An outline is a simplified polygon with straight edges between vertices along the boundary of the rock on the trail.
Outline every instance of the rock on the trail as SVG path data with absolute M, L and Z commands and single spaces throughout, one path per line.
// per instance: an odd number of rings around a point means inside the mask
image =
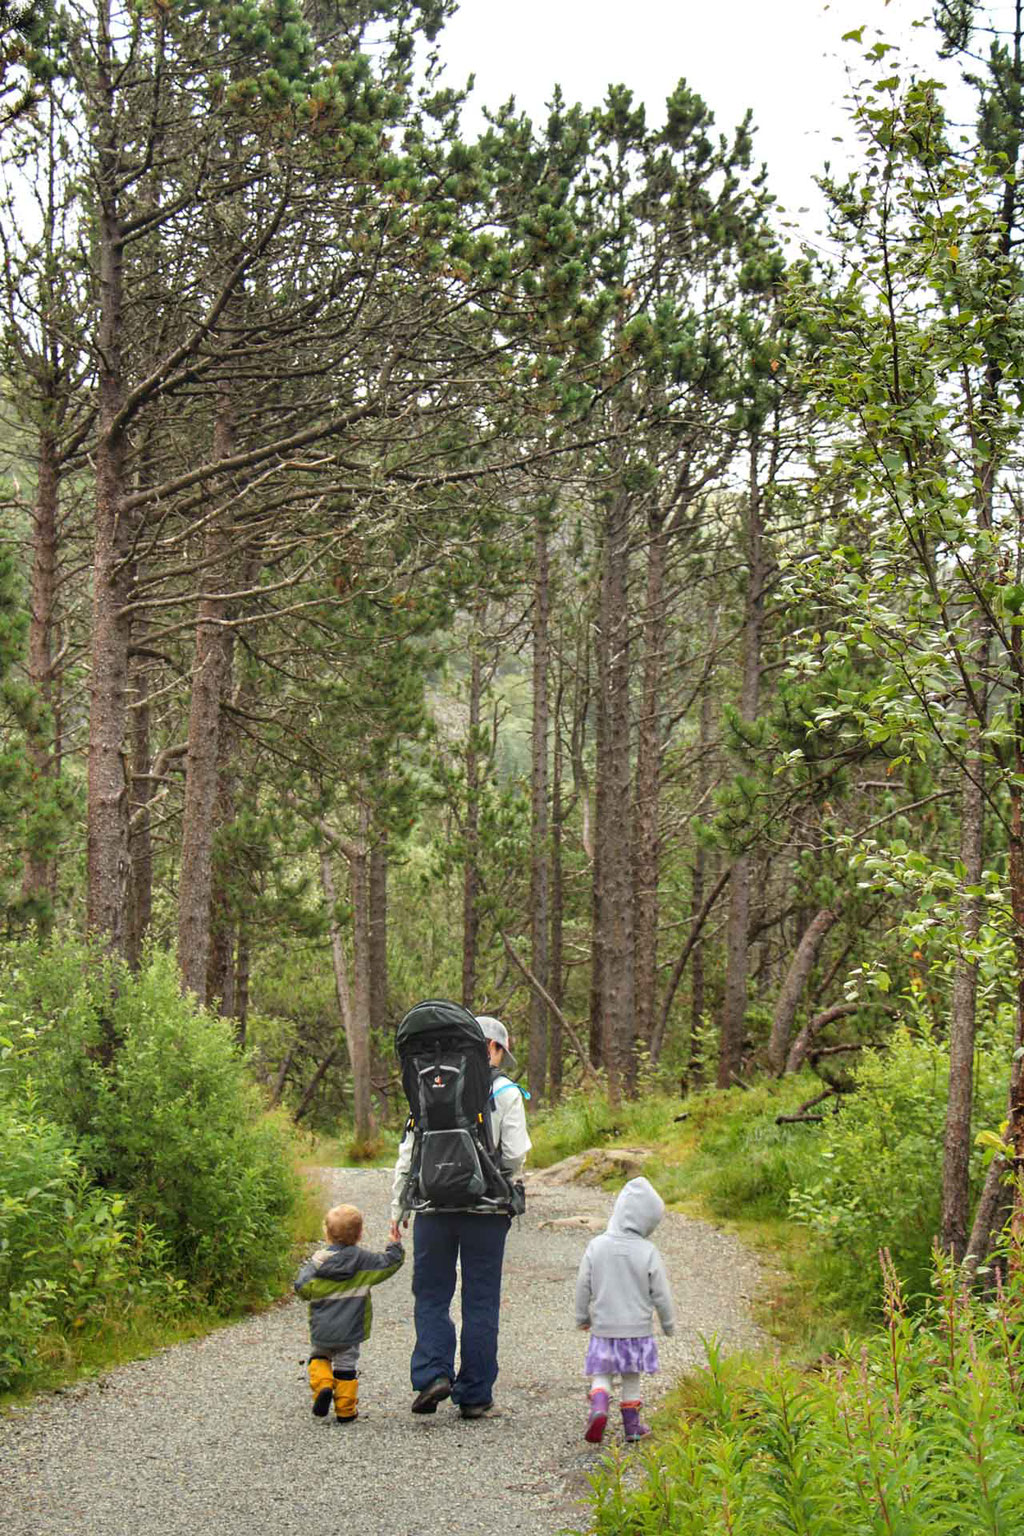
M 572 1156 L 546 1168 L 528 1172 L 526 1176 L 527 1189 L 536 1189 L 576 1183 L 594 1187 L 602 1185 L 606 1180 L 616 1178 L 625 1181 L 641 1174 L 648 1154 L 644 1148 L 594 1148 Z
M 551 1230 L 556 1231 L 581 1230 L 591 1233 L 599 1233 L 605 1229 L 605 1224 L 600 1217 L 582 1216 L 545 1220 L 538 1223 L 538 1230 Z

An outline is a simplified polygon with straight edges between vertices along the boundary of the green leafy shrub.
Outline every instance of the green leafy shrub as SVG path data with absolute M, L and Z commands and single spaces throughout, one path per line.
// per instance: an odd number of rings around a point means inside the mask
M 122 1194 L 132 1222 L 148 1231 L 147 1243 L 158 1245 L 162 1262 L 202 1294 L 225 1308 L 270 1294 L 290 1267 L 291 1227 L 299 1183 L 291 1165 L 286 1120 L 267 1115 L 228 1025 L 181 996 L 173 960 L 157 953 L 137 975 L 117 969 L 91 949 L 64 944 L 41 951 L 27 943 L 12 950 L 0 974 L 0 1025 L 15 1043 L 5 1062 L 4 1091 L 12 1098 L 31 1096 L 72 1135 L 86 1171 L 102 1188 Z M 117 1042 L 109 1064 L 104 1064 L 99 1047 L 104 1031 Z
M 290 1250 L 290 1219 L 297 1193 L 288 1157 L 285 1121 L 267 1116 L 256 1089 L 249 1082 L 229 1024 L 204 1012 L 180 996 L 176 971 L 169 957 L 158 957 L 141 973 L 126 980 L 111 1012 L 120 1041 L 104 1093 L 97 1102 L 97 1175 L 106 1183 L 130 1192 L 131 1208 L 162 1235 L 175 1270 L 207 1294 L 239 1299 L 270 1292 L 286 1267 Z
M 867 1318 L 878 1312 L 877 1255 L 880 1248 L 888 1249 L 911 1295 L 925 1291 L 930 1281 L 932 1243 L 939 1226 L 941 1186 L 940 1173 L 948 1088 L 948 1051 L 943 1044 L 899 1031 L 885 1053 L 867 1054 L 857 1072 L 857 1092 L 842 1100 L 838 1112 L 825 1118 L 815 1168 L 796 1183 L 792 1198 L 792 1215 L 815 1232 L 819 1250 L 817 1286 L 825 1300 L 839 1300 L 849 1313 Z M 1005 1095 L 1004 1072 L 993 1055 L 979 1054 L 976 1076 L 977 1123 L 982 1126 L 1000 1123 Z M 975 1153 L 974 1177 L 981 1175 L 981 1154 Z
M 1018 1453 L 1024 1420 L 1020 1390 L 1024 1300 L 1019 1291 L 990 1306 L 958 1295 L 953 1274 L 941 1273 L 938 1292 L 924 1315 L 907 1316 L 890 1266 L 887 1283 L 886 1330 L 811 1373 L 777 1361 L 723 1359 L 714 1345 L 708 1347 L 708 1367 L 688 1380 L 657 1418 L 655 1442 L 637 1459 L 610 1458 L 595 1477 L 589 1536 L 642 1536 L 667 1530 L 682 1536 L 848 1536 L 852 1532 L 910 1536 L 1013 1536 L 1024 1527 L 1024 1466 Z
M 26 1368 L 41 1337 L 50 1330 L 64 1331 L 88 1324 L 124 1283 L 133 1265 L 123 1199 L 93 1187 L 66 1130 L 0 1100 L 0 1389 L 11 1385 Z
M 0 1093 L 14 1100 L 36 1101 L 43 1115 L 82 1134 L 88 1134 L 104 1084 L 100 1055 L 114 972 L 108 956 L 71 941 L 40 945 L 28 941 L 5 947 L 0 956 L 0 1034 L 8 1038 L 0 1059 Z

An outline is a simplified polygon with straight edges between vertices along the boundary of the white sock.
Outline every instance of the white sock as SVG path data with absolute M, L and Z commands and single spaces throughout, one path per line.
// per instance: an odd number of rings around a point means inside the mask
M 621 1401 L 626 1403 L 641 1401 L 641 1373 L 622 1373 L 621 1380 Z
M 595 1374 L 590 1378 L 591 1384 L 591 1392 L 602 1390 L 610 1394 L 612 1387 L 612 1377 L 608 1374 Z

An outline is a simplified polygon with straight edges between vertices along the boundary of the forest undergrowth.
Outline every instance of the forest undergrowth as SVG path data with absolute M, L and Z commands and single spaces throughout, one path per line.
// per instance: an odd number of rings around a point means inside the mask
M 706 1364 L 677 1384 L 656 1412 L 654 1437 L 642 1454 L 611 1452 L 594 1477 L 587 1536 L 639 1536 L 667 1530 L 703 1536 L 804 1532 L 824 1536 L 854 1531 L 905 1536 L 1010 1536 L 1024 1518 L 1024 1476 L 1019 1465 L 1024 1282 L 1019 1273 L 1005 1289 L 993 1271 L 978 1294 L 935 1249 L 939 1196 L 930 1172 L 946 1109 L 936 1044 L 904 1031 L 886 1054 L 868 1054 L 857 1072 L 857 1090 L 815 1121 L 787 1121 L 821 1084 L 811 1073 L 678 1100 L 652 1091 L 614 1111 L 598 1097 L 579 1097 L 539 1117 L 534 1126 L 535 1162 L 551 1162 L 593 1145 L 645 1146 L 644 1170 L 674 1208 L 727 1225 L 768 1259 L 756 1313 L 774 1343 L 765 1351 L 726 1357 L 714 1338 L 705 1340 Z M 999 1124 L 999 1094 L 982 1065 L 976 1085 L 978 1124 Z M 971 1176 L 983 1176 L 985 1153 L 979 1146 Z
M 806 1369 L 777 1357 L 723 1357 L 714 1341 L 707 1341 L 707 1366 L 687 1378 L 662 1406 L 651 1445 L 638 1462 L 613 1454 L 595 1475 L 588 1536 L 640 1536 L 665 1530 L 702 1536 L 770 1536 L 799 1532 L 838 1536 L 854 1531 L 906 1536 L 1012 1536 L 1024 1518 L 1024 1482 L 1019 1453 L 1022 1427 L 1021 1336 L 1024 1294 L 1020 1279 L 986 1297 L 971 1296 L 951 1266 L 936 1256 L 933 1291 L 911 1310 L 888 1256 L 881 1256 L 884 1326 Z
M 319 1217 L 299 1168 L 300 1146 L 284 1113 L 268 1113 L 229 1025 L 182 997 L 172 961 L 157 954 L 134 975 L 81 944 L 7 946 L 0 964 L 0 1402 L 36 1390 L 48 1390 L 217 1326 L 280 1296 L 294 1269 L 297 1245 L 314 1235 Z M 108 1060 L 104 1042 L 116 1038 L 117 1054 Z

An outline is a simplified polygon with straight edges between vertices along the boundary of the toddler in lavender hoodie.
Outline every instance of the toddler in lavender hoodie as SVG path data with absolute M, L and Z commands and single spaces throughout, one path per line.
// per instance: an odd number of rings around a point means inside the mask
M 646 1177 L 630 1179 L 617 1196 L 606 1232 L 591 1241 L 582 1258 L 577 1276 L 575 1306 L 577 1327 L 591 1331 L 583 1372 L 590 1379 L 589 1416 L 584 1439 L 593 1444 L 600 1443 L 607 1422 L 613 1374 L 621 1376 L 621 1409 L 625 1439 L 635 1442 L 651 1432 L 641 1419 L 640 1375 L 658 1372 L 658 1348 L 653 1333 L 653 1315 L 656 1310 L 665 1336 L 674 1333 L 674 1309 L 663 1262 L 650 1236 L 664 1215 L 664 1203 Z

